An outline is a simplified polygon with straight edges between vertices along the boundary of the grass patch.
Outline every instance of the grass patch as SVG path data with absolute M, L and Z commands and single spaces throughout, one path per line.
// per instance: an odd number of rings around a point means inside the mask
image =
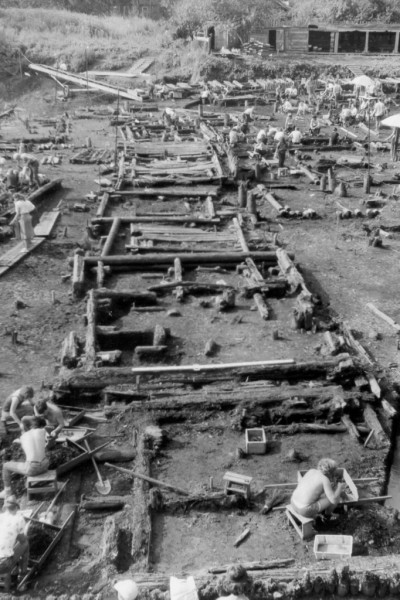
M 168 46 L 171 40 L 164 24 L 146 18 L 110 16 L 104 17 L 53 9 L 38 9 L 0 8 L 0 22 L 2 26 L 0 41 L 5 38 L 10 53 L 20 48 L 29 61 L 50 65 L 54 65 L 61 61 L 66 62 L 72 71 L 83 71 L 86 67 L 86 57 L 89 69 L 95 64 L 108 69 L 113 69 L 130 66 L 133 61 L 145 55 L 158 55 L 163 47 Z

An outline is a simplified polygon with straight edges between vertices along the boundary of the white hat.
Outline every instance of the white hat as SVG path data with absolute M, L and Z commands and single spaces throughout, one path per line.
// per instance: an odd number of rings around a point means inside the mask
M 135 600 L 138 595 L 139 591 L 137 584 L 131 579 L 127 579 L 125 580 L 120 580 L 115 583 L 114 588 L 118 593 L 121 600 Z

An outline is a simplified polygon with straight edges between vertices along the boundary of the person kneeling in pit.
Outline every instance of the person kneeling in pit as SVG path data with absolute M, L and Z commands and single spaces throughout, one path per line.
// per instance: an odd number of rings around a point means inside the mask
M 333 486 L 337 479 L 341 477 L 343 473 L 343 469 L 338 469 L 337 464 L 334 460 L 327 458 L 322 458 L 318 464 L 317 469 L 311 469 L 304 475 L 294 491 L 291 498 L 291 506 L 299 515 L 309 518 L 313 518 L 323 512 L 329 517 L 338 504 L 345 482 L 339 482 L 334 490 Z
M 3 464 L 3 469 L 2 474 L 4 486 L 4 490 L 0 494 L 0 498 L 7 498 L 12 494 L 11 485 L 11 477 L 12 473 L 17 473 L 26 476 L 36 476 L 48 471 L 49 461 L 46 455 L 46 446 L 47 442 L 45 428 L 45 420 L 40 417 L 33 417 L 30 421 L 31 430 L 28 423 L 23 423 L 24 431 L 19 439 L 26 458 L 26 462 L 16 461 L 8 461 Z
M 61 431 L 65 425 L 65 423 L 62 411 L 56 404 L 49 399 L 45 400 L 41 399 L 35 403 L 34 407 L 34 411 L 36 416 L 44 418 L 46 422 L 46 429 L 51 437 L 56 438 Z

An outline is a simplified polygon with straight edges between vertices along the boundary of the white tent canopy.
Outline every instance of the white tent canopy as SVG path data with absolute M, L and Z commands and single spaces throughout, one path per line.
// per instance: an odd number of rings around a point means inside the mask
M 385 126 L 397 128 L 400 128 L 400 114 L 396 114 L 388 117 L 383 120 L 382 120 L 381 124 Z
M 367 88 L 376 86 L 374 80 L 369 77 L 365 75 L 360 75 L 351 80 L 351 84 L 352 83 L 357 87 L 363 87 Z

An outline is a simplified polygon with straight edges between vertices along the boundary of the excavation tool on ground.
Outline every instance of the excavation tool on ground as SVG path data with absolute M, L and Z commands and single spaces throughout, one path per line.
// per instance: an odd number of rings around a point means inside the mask
M 111 491 L 111 485 L 108 479 L 103 480 L 100 473 L 97 463 L 94 457 L 92 456 L 90 457 L 97 475 L 98 481 L 95 485 L 96 489 L 100 495 L 108 495 Z M 90 448 L 88 443 L 86 439 L 83 441 L 88 452 L 90 452 Z

